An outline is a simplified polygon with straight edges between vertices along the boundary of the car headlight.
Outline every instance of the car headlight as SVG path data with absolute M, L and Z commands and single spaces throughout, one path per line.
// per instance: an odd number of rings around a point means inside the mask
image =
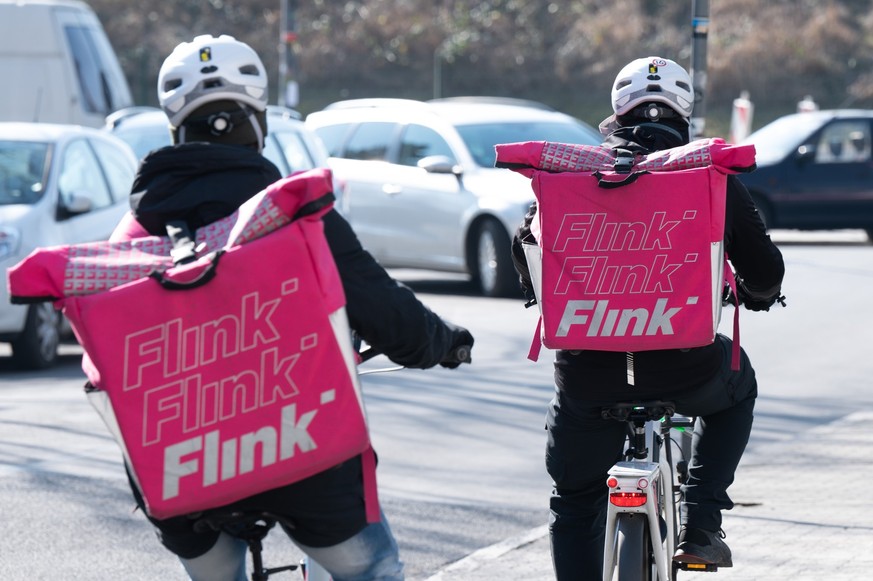
M 0 227 L 0 260 L 16 253 L 18 249 L 20 240 L 20 235 L 17 229 L 8 226 L 6 227 Z

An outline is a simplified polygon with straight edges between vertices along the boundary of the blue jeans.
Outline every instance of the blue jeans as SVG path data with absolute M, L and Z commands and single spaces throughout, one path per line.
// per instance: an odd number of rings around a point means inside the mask
M 398 547 L 383 513 L 380 522 L 367 525 L 362 531 L 347 540 L 332 546 L 315 548 L 296 543 L 303 551 L 331 574 L 333 581 L 404 581 L 403 566 L 399 558 Z M 192 581 L 246 581 L 246 543 L 223 532 L 213 547 L 201 556 L 191 559 L 179 558 Z
M 555 486 L 550 503 L 550 527 L 553 563 L 558 581 L 601 581 L 608 490 L 605 484 L 609 468 L 621 458 L 626 428 L 621 422 L 601 419 L 601 408 L 617 402 L 613 401 L 593 401 L 571 398 L 559 390 L 549 408 L 546 425 L 548 432 L 546 464 Z M 689 479 L 682 489 L 685 494 L 683 518 L 688 527 L 718 530 L 721 525 L 721 512 L 734 506 L 726 493 L 750 436 L 757 385 L 754 372 L 746 355 L 742 352 L 741 369 L 735 372 L 730 369 L 730 341 L 719 335 L 724 362 L 719 373 L 696 389 L 676 394 L 665 394 L 663 398 L 675 401 L 677 413 L 697 417 L 692 443 L 692 456 L 689 466 Z

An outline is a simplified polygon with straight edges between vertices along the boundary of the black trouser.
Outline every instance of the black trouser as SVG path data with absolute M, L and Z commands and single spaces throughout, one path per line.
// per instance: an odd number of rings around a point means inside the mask
M 342 542 L 358 533 L 367 526 L 364 499 L 361 461 L 359 456 L 303 480 L 289 485 L 259 493 L 214 511 L 226 513 L 229 509 L 256 512 L 265 511 L 281 515 L 294 523 L 294 529 L 285 532 L 296 541 L 311 547 L 326 547 Z M 169 550 L 180 557 L 192 559 L 202 555 L 212 547 L 220 534 L 211 530 L 195 531 L 194 523 L 203 513 L 158 520 L 146 515 L 156 528 L 161 543 Z M 131 487 L 139 507 L 145 511 L 144 501 L 138 489 L 131 478 Z
M 621 456 L 626 431 L 623 422 L 601 419 L 601 408 L 617 403 L 613 401 L 593 401 L 570 397 L 558 390 L 547 415 L 548 440 L 546 454 L 546 464 L 555 486 L 550 504 L 551 512 L 550 525 L 553 563 L 558 581 L 601 581 L 607 496 L 607 471 Z M 675 401 L 677 413 L 698 417 L 694 433 L 688 483 L 684 487 L 686 507 L 684 513 L 689 527 L 717 530 L 721 527 L 721 512 L 734 506 L 726 493 L 749 438 L 757 389 L 755 375 L 746 354 L 742 353 L 741 369 L 737 373 L 730 369 L 730 340 L 719 335 L 724 353 L 722 369 L 714 378 L 693 391 L 665 395 L 665 399 Z

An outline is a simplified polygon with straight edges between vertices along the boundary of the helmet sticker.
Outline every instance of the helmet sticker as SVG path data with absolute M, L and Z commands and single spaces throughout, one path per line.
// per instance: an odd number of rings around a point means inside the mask
M 211 60 L 211 47 L 202 47 L 199 52 L 199 58 L 201 62 L 206 62 Z
M 650 70 L 652 66 L 657 67 L 663 67 L 667 65 L 667 61 L 665 59 L 659 58 L 653 58 L 650 65 Z
M 658 66 L 653 62 L 649 64 L 648 69 L 649 74 L 657 74 L 658 70 Z

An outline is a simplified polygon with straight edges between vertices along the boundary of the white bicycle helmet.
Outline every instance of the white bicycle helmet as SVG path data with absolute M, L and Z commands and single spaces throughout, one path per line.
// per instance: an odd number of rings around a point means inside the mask
M 672 60 L 653 56 L 634 60 L 627 65 L 617 74 L 611 93 L 612 106 L 616 115 L 620 116 L 626 114 L 641 103 L 654 102 L 666 104 L 681 116 L 687 118 L 691 116 L 694 102 L 694 94 L 691 77 L 685 69 Z
M 223 100 L 230 100 L 252 107 L 255 111 L 262 112 L 266 110 L 268 97 L 266 71 L 261 60 L 251 47 L 229 35 L 214 36 L 202 35 L 195 37 L 192 41 L 179 44 L 165 60 L 158 75 L 158 95 L 160 104 L 173 127 L 179 127 L 191 113 L 206 103 Z

